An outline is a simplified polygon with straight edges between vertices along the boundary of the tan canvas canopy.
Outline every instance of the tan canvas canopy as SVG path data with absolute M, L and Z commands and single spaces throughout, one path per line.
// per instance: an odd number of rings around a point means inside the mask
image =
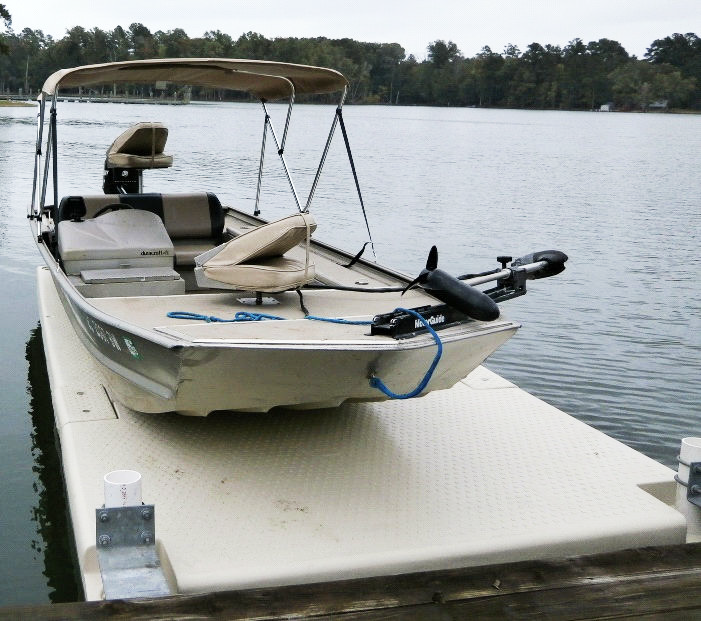
M 73 87 L 112 83 L 154 83 L 158 81 L 165 81 L 196 86 L 232 89 L 251 93 L 262 99 L 273 100 L 287 97 L 294 93 L 322 94 L 342 91 L 348 83 L 342 74 L 332 69 L 278 62 L 238 59 L 195 58 L 191 59 L 158 59 L 129 61 L 89 65 L 59 70 L 48 77 L 41 90 L 45 95 L 53 95 L 59 87 Z

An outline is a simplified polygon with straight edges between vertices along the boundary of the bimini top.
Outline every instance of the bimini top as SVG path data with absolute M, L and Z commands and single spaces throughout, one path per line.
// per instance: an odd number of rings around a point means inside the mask
M 271 100 L 283 98 L 299 93 L 320 94 L 342 91 L 349 83 L 341 73 L 332 69 L 285 63 L 259 60 L 203 58 L 181 59 L 177 58 L 126 61 L 82 66 L 60 70 L 52 74 L 45 82 L 42 88 L 43 95 L 52 95 L 61 87 L 87 86 L 108 83 L 154 83 L 158 81 L 165 81 L 188 85 L 230 89 L 252 93 L 262 99 Z

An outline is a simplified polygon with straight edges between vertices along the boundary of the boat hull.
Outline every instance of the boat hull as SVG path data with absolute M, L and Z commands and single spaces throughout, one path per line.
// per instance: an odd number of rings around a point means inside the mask
M 306 409 L 338 406 L 345 401 L 373 401 L 387 399 L 385 395 L 370 385 L 369 378 L 375 374 L 396 394 L 412 391 L 423 378 L 436 354 L 435 341 L 427 334 L 400 340 L 384 337 L 376 338 L 375 343 L 334 341 L 238 342 L 200 339 L 188 343 L 158 331 L 141 329 L 101 313 L 78 293 L 58 267 L 51 270 L 60 299 L 78 336 L 101 367 L 110 397 L 131 409 L 146 413 L 175 412 L 187 415 L 204 416 L 215 410 L 250 411 L 264 412 L 276 407 Z M 451 328 L 441 332 L 444 353 L 424 392 L 451 387 L 480 364 L 518 329 L 519 324 L 501 319 L 491 323 L 471 322 L 457 329 Z
M 255 411 L 265 412 L 276 406 L 298 409 L 335 407 L 347 400 L 360 401 L 376 401 L 388 398 L 369 383 L 370 375 L 378 376 L 394 393 L 405 393 L 414 389 L 425 375 L 436 353 L 436 347 L 430 336 L 411 348 L 405 347 L 380 351 L 359 349 L 348 346 L 265 347 L 235 346 L 184 347 L 181 351 L 179 381 L 172 398 L 165 399 L 150 391 L 146 391 L 120 374 L 108 370 L 109 384 L 113 398 L 132 409 L 147 412 L 175 411 L 189 415 L 205 415 L 214 410 Z M 457 341 L 444 342 L 442 357 L 425 391 L 449 388 L 475 368 L 515 332 L 517 325 L 502 324 L 496 327 Z

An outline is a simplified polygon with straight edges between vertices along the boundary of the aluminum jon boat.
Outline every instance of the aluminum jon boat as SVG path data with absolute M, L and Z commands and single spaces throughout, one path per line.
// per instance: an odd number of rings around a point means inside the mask
M 168 412 L 204 416 L 215 410 L 268 412 L 272 407 L 315 408 L 336 406 L 347 400 L 364 401 L 412 397 L 451 387 L 475 368 L 518 329 L 518 323 L 502 318 L 497 303 L 526 292 L 526 281 L 561 272 L 567 257 L 559 251 L 542 251 L 516 260 L 501 256 L 501 268 L 456 278 L 438 268 L 437 250 L 432 249 L 425 268 L 416 279 L 381 266 L 357 252 L 345 252 L 315 239 L 317 220 L 309 210 L 335 130 L 341 127 L 362 208 L 365 213 L 342 113 L 348 82 L 342 74 L 330 69 L 274 62 L 224 59 L 156 59 L 84 66 L 58 71 L 48 78 L 40 92 L 34 182 L 29 217 L 33 234 L 76 334 L 103 369 L 109 397 L 138 412 Z M 155 122 L 136 123 L 107 146 L 102 194 L 59 195 L 57 103 L 59 90 L 104 84 L 152 84 L 162 82 L 243 91 L 261 100 L 264 124 L 255 207 L 251 214 L 221 204 L 213 188 L 187 193 L 144 193 L 142 171 L 170 167 L 173 158 L 164 152 L 168 128 Z M 300 94 L 328 95 L 338 93 L 339 101 L 308 198 L 300 201 L 283 152 L 296 96 Z M 259 205 L 266 137 L 270 135 L 291 188 L 290 215 L 269 223 L 260 217 Z M 265 103 L 276 100 L 288 101 L 286 124 L 279 139 Z M 490 282 L 492 289 L 476 288 Z

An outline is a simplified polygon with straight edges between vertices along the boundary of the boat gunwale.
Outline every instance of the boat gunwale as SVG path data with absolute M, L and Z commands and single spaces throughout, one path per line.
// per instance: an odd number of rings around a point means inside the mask
M 230 349 L 278 349 L 282 351 L 302 350 L 309 349 L 314 350 L 320 348 L 337 351 L 354 351 L 361 352 L 370 350 L 382 352 L 397 351 L 406 351 L 434 346 L 436 341 L 426 332 L 407 338 L 396 339 L 389 337 L 383 337 L 373 341 L 336 339 L 332 340 L 316 339 L 265 340 L 252 338 L 227 339 L 223 338 L 195 338 L 185 342 L 184 348 L 201 346 L 210 349 Z M 521 324 L 510 320 L 480 324 L 471 323 L 452 326 L 440 331 L 439 337 L 442 344 L 446 345 L 504 331 L 520 329 Z M 155 326 L 152 330 L 169 335 L 178 330 L 165 326 Z M 289 321 L 305 321 L 301 319 Z

